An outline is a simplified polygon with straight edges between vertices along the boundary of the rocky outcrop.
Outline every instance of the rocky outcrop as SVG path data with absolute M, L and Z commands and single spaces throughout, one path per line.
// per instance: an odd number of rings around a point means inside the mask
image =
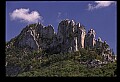
M 57 36 L 59 41 L 59 44 L 61 44 L 62 50 L 63 51 L 69 52 L 74 51 L 72 52 L 77 51 L 81 48 L 84 48 L 84 42 L 86 31 L 84 27 L 85 26 L 80 25 L 80 23 L 75 23 L 72 19 L 71 21 L 69 20 L 65 20 L 61 21 L 58 27 L 58 32 Z
M 112 54 L 111 53 L 109 46 L 105 41 L 103 42 L 99 36 L 98 40 L 95 39 L 95 34 L 96 36 L 95 30 L 92 29 L 88 30 L 88 33 L 86 33 L 85 27 L 79 23 L 77 23 L 73 20 L 65 19 L 60 22 L 58 26 L 58 31 L 56 34 L 54 31 L 54 27 L 52 25 L 44 26 L 40 23 L 31 24 L 25 27 L 18 36 L 13 39 L 8 43 L 6 47 L 9 48 L 13 45 L 16 47 L 26 47 L 26 46 L 33 50 L 38 50 L 40 49 L 45 50 L 49 52 L 49 51 L 54 53 L 55 52 L 73 52 L 77 51 L 81 48 L 85 48 L 87 47 L 92 49 L 93 48 L 100 48 L 104 50 L 99 52 L 101 55 L 106 53 L 107 51 L 110 52 L 106 54 L 108 54 Z
M 33 50 L 46 49 L 50 47 L 56 46 L 54 45 L 56 40 L 55 41 L 56 37 L 55 39 L 56 36 L 52 25 L 49 25 L 46 27 L 39 23 L 35 23 L 37 24 L 32 24 L 25 27 L 17 37 L 15 40 L 15 42 L 13 44 L 14 46 L 19 47 L 26 47 L 27 46 Z
M 88 30 L 88 32 L 85 38 L 85 47 L 88 47 L 93 48 L 96 42 L 95 39 L 95 34 L 96 34 L 94 30 L 93 29 L 89 29 L 91 30 Z
M 78 49 L 83 48 L 84 48 L 84 47 L 85 42 L 84 44 L 85 40 L 86 31 L 83 25 L 81 26 L 79 22 L 77 25 L 77 35 L 78 45 Z
M 26 26 L 21 32 L 19 35 L 9 41 L 6 46 L 6 51 L 7 53 L 12 52 L 6 56 L 6 72 L 7 76 L 15 76 L 21 72 L 25 72 L 33 69 L 35 67 L 30 64 L 19 64 L 18 62 L 22 61 L 27 58 L 24 62 L 28 61 L 30 55 L 30 57 L 32 57 L 30 52 L 32 52 L 33 57 L 35 55 L 36 57 L 31 59 L 36 60 L 37 60 L 41 62 L 43 57 L 47 54 L 47 55 L 45 58 L 45 61 L 49 61 L 46 59 L 47 56 L 49 59 L 48 53 L 49 55 L 53 54 L 57 54 L 56 53 L 61 55 L 61 53 L 65 53 L 70 52 L 68 53 L 75 52 L 83 49 L 80 48 L 84 48 L 89 50 L 92 51 L 94 50 L 99 55 L 104 58 L 100 58 L 103 59 L 102 61 L 94 59 L 89 60 L 82 62 L 84 61 L 79 60 L 81 64 L 82 64 L 88 67 L 89 68 L 95 67 L 99 67 L 103 65 L 103 64 L 107 64 L 108 61 L 113 62 L 117 60 L 117 56 L 113 55 L 112 51 L 106 41 L 101 41 L 103 40 L 99 37 L 96 41 L 95 37 L 96 33 L 95 34 L 95 30 L 91 29 L 86 33 L 86 29 L 85 28 L 82 24 L 78 23 L 77 24 L 74 20 L 70 20 L 66 19 L 60 22 L 58 26 L 58 30 L 56 34 L 54 31 L 54 27 L 52 25 L 44 26 L 40 23 L 31 24 Z M 36 53 L 36 51 L 40 52 L 43 51 L 42 54 Z M 12 62 L 15 60 L 17 60 L 16 62 Z M 10 59 L 10 60 L 7 59 L 11 58 Z M 25 67 L 24 68 L 24 69 L 21 68 Z M 14 52 L 15 50 L 15 54 Z M 12 56 L 13 54 L 13 58 Z M 80 52 L 81 54 L 81 51 Z M 41 65 L 42 67 L 42 64 Z M 36 65 L 35 66 L 36 68 Z

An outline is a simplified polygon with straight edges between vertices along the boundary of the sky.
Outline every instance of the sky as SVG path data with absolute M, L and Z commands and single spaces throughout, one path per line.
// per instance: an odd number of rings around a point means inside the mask
M 98 37 L 101 37 L 102 41 L 106 40 L 106 41 L 113 50 L 114 50 L 115 54 L 117 54 L 117 2 L 115 1 L 6 1 L 6 41 L 9 41 L 16 36 L 21 32 L 23 28 L 29 24 L 35 23 L 37 22 L 41 22 L 44 26 L 48 26 L 51 23 L 55 30 L 56 33 L 57 31 L 59 22 L 62 20 L 66 19 L 73 20 L 76 22 L 80 22 L 79 23 L 84 25 L 87 33 L 90 28 L 94 29 L 96 33 L 96 39 L 98 39 Z

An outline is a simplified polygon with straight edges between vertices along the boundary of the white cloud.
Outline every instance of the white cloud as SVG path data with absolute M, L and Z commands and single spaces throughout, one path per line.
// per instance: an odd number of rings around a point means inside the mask
M 88 5 L 88 10 L 91 10 L 101 8 L 107 7 L 111 5 L 112 4 L 116 4 L 116 1 L 95 1 L 93 2 L 97 5 L 89 4 Z
M 58 19 L 60 17 L 62 13 L 60 12 L 58 12 Z
M 64 19 L 68 19 L 68 13 L 67 12 L 61 13 L 63 12 L 58 12 L 57 15 L 57 22 L 60 22 Z
M 34 23 L 40 21 L 42 22 L 43 17 L 41 16 L 40 15 L 37 11 L 32 11 L 31 13 L 29 9 L 19 8 L 21 9 L 18 9 L 14 10 L 11 14 L 10 12 L 10 16 L 12 20 L 15 20 L 20 19 L 18 20 L 30 23 Z
M 60 12 L 58 12 L 57 15 L 57 22 L 60 22 L 62 20 L 61 17 L 62 13 Z

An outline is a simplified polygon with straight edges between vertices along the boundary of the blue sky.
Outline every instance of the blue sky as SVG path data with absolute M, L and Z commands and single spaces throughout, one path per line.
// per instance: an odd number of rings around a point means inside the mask
M 18 35 L 24 27 L 28 24 L 34 23 L 39 21 L 40 22 L 45 26 L 48 26 L 48 24 L 52 24 L 52 25 L 57 33 L 57 31 L 58 25 L 60 21 L 60 20 L 67 19 L 74 20 L 75 22 L 79 22 L 85 26 L 87 32 L 90 28 L 93 28 L 95 30 L 96 34 L 96 39 L 98 39 L 98 37 L 101 37 L 103 41 L 106 40 L 107 42 L 114 51 L 116 54 L 117 40 L 117 3 L 113 1 L 114 2 L 107 1 L 109 2 L 91 1 L 30 1 L 7 1 L 6 4 L 6 41 L 8 41 Z M 21 15 L 18 15 L 22 12 L 20 11 L 24 11 L 27 13 L 24 13 Z M 15 10 L 17 10 L 18 14 L 17 15 Z M 34 11 L 34 13 L 31 12 Z M 23 15 L 24 15 L 24 17 L 22 16 Z

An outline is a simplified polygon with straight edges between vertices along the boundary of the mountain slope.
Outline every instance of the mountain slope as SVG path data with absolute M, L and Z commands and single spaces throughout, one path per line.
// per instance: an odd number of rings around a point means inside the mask
M 77 76 L 81 77 L 96 76 L 116 76 L 116 72 L 115 74 L 116 68 L 116 62 L 112 62 L 107 64 L 98 64 L 97 62 L 93 62 L 95 63 L 93 64 L 90 63 L 96 59 L 103 61 L 102 60 L 101 56 L 98 56 L 94 51 L 94 53 L 88 50 L 82 49 L 78 52 L 70 53 L 52 54 L 46 53 L 41 51 L 37 52 L 36 51 L 26 52 L 27 51 L 26 49 L 22 50 L 18 49 L 11 49 L 14 51 L 8 51 L 7 56 L 6 62 L 8 62 L 7 64 L 6 71 L 6 75 L 9 76 L 26 76 L 30 77 L 39 76 L 49 76 L 47 77 L 55 76 L 59 77 L 63 76 L 64 77 L 68 76 L 72 77 Z M 20 53 L 23 52 L 24 50 L 24 53 Z
M 93 77 L 98 77 L 102 76 L 100 77 L 106 76 L 110 77 L 113 76 L 115 77 L 116 76 L 115 72 L 115 68 L 116 64 L 112 63 L 109 64 L 101 67 L 100 69 L 99 67 L 93 68 L 89 68 L 85 65 L 83 65 L 79 63 L 72 60 L 64 60 L 62 61 L 61 61 L 54 63 L 49 66 L 38 69 L 32 71 L 26 72 L 24 72 L 18 75 L 19 76 L 24 76 L 33 77 L 38 76 L 42 76 L 46 77 L 44 76 L 51 77 L 77 77 L 75 76 L 80 77 L 88 77 L 95 76 Z
M 6 76 L 116 76 L 116 67 L 117 69 L 116 61 L 116 57 L 112 52 L 109 46 L 106 42 L 106 41 L 103 42 L 99 37 L 97 41 L 95 38 L 95 30 L 91 29 L 89 30 L 87 34 L 85 29 L 83 25 L 80 25 L 80 23 L 75 23 L 72 19 L 71 21 L 66 19 L 66 20 L 61 21 L 58 26 L 58 33 L 55 33 L 52 25 L 44 26 L 40 23 L 31 24 L 26 26 L 21 32 L 20 34 L 6 43 L 6 71 Z

